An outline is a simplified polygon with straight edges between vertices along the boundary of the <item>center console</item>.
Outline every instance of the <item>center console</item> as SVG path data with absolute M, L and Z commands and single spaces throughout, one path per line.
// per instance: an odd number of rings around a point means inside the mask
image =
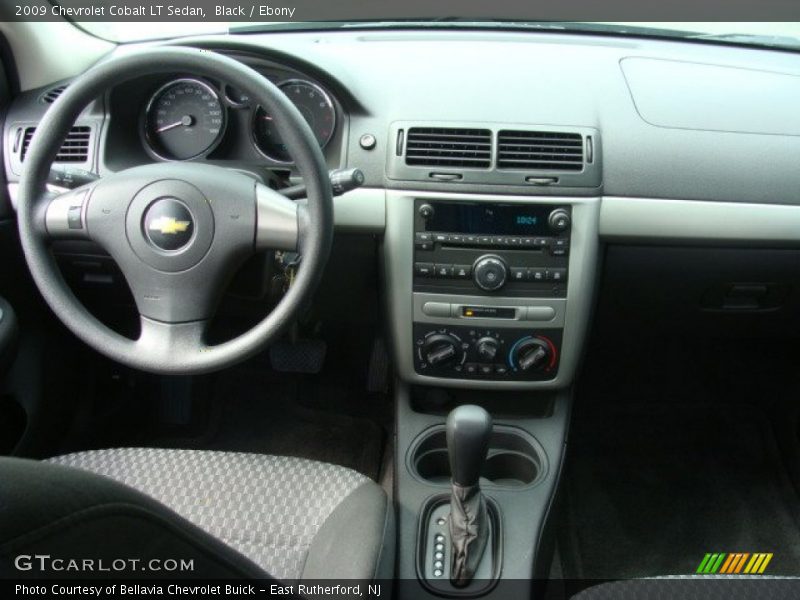
M 524 196 L 389 190 L 386 197 L 386 225 L 383 249 L 384 274 L 396 372 L 395 500 L 397 511 L 398 598 L 477 597 L 532 597 L 535 578 L 546 576 L 550 561 L 548 525 L 565 448 L 571 401 L 571 390 L 589 322 L 598 256 L 599 199 L 590 197 Z M 493 427 L 477 427 L 481 435 L 459 435 L 459 429 L 471 426 L 464 405 L 481 405 L 491 417 Z M 481 540 L 482 551 L 463 553 L 464 515 L 476 515 L 477 522 L 468 525 Z

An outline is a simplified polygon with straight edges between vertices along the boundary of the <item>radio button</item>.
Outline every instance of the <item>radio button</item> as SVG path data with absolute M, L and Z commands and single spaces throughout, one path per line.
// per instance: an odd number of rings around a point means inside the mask
M 527 271 L 527 280 L 535 282 L 544 282 L 546 279 L 546 270 L 543 268 L 529 268 Z
M 493 244 L 496 245 L 507 245 L 508 243 L 508 238 L 504 236 L 494 236 L 493 239 Z
M 527 268 L 521 267 L 510 267 L 511 281 L 525 281 L 527 278 Z
M 556 256 L 567 256 L 569 249 L 569 240 L 561 238 L 558 238 L 553 240 L 551 247 L 551 255 Z
M 521 245 L 527 247 L 533 247 L 535 244 L 535 238 L 521 238 Z
M 508 239 L 508 244 L 512 246 L 519 246 L 521 242 L 520 243 L 520 238 L 516 237 L 511 237 L 509 238 Z
M 458 279 L 466 279 L 470 278 L 472 269 L 471 265 L 454 265 L 454 277 Z
M 464 236 L 462 235 L 450 235 L 450 240 L 449 238 L 450 243 L 459 244 L 463 244 L 464 240 Z
M 479 237 L 475 235 L 468 235 L 463 237 L 466 244 L 473 245 L 477 245 L 479 242 Z
M 549 245 L 550 241 L 548 238 L 544 238 L 538 237 L 534 239 L 534 246 L 539 247 L 545 247 Z
M 440 278 L 449 278 L 453 276 L 454 268 L 452 264 L 435 264 L 434 269 L 435 277 Z
M 449 303 L 433 302 L 425 302 L 422 307 L 422 312 L 426 315 L 432 317 L 450 317 L 451 313 L 451 306 Z
M 492 236 L 479 236 L 478 239 L 478 243 L 481 245 L 490 245 L 494 242 Z
M 415 263 L 414 268 L 414 275 L 421 277 L 432 277 L 433 275 L 434 265 L 431 263 Z
M 549 281 L 558 282 L 562 282 L 566 281 L 567 277 L 567 269 L 563 268 L 557 268 L 555 269 L 548 269 L 546 275 L 546 279 Z
M 434 233 L 433 236 L 433 240 L 436 242 L 445 243 L 449 242 L 450 236 L 447 234 L 438 233 Z
M 556 315 L 555 309 L 549 306 L 538 306 L 534 307 L 527 307 L 526 316 L 525 320 L 532 321 L 550 321 L 554 319 Z
M 491 364 L 482 364 L 478 366 L 478 371 L 481 376 L 491 376 L 494 372 L 494 366 Z
M 432 241 L 432 237 L 431 233 L 425 232 L 418 232 L 416 233 L 415 234 L 415 241 L 420 242 L 428 242 Z

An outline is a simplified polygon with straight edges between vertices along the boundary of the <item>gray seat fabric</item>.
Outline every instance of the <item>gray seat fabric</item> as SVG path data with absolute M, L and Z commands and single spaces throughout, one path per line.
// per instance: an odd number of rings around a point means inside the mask
M 299 458 L 228 452 L 145 448 L 122 448 L 82 452 L 53 458 L 48 462 L 76 468 L 106 476 L 133 488 L 159 501 L 189 521 L 247 557 L 274 577 L 285 580 L 296 580 L 307 575 L 304 568 L 316 536 L 322 530 L 336 532 L 353 520 L 352 511 L 344 509 L 349 497 L 355 500 L 357 510 L 372 509 L 371 531 L 364 533 L 368 546 L 379 552 L 385 530 L 386 500 L 381 489 L 365 476 L 346 468 Z M 326 523 L 329 519 L 343 521 L 344 525 Z M 320 561 L 312 552 L 312 563 Z M 375 544 L 376 531 L 380 538 Z

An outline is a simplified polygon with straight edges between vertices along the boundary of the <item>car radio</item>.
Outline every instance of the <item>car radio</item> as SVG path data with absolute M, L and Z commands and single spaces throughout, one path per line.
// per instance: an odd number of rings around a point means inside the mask
M 418 374 L 441 378 L 468 380 L 545 381 L 553 379 L 558 373 L 567 289 L 573 206 L 549 203 L 466 202 L 416 198 L 415 202 L 413 268 L 414 314 L 414 369 Z
M 570 245 L 571 207 L 542 204 L 481 203 L 449 201 L 425 201 L 415 200 L 413 291 L 436 293 L 466 294 L 476 296 L 535 297 L 565 297 L 568 274 L 568 261 Z

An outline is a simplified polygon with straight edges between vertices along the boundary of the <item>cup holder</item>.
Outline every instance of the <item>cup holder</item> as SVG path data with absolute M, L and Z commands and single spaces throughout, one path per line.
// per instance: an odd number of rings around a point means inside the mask
M 488 453 L 481 475 L 482 484 L 506 488 L 527 487 L 537 483 L 546 473 L 546 460 L 542 449 L 533 437 L 520 430 L 511 427 L 495 426 L 490 440 Z M 450 483 L 450 471 L 445 429 L 440 426 L 423 433 L 412 446 L 409 455 L 410 470 L 416 477 L 433 484 L 446 485 Z

